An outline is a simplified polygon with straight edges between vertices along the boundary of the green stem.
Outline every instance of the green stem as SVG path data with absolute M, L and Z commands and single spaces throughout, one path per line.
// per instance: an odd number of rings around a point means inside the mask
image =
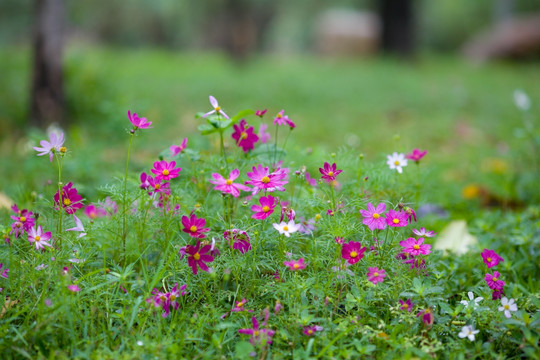
M 61 236 L 62 232 L 63 212 L 63 187 L 62 178 L 63 162 L 63 158 L 60 154 L 56 156 L 58 167 L 58 184 L 59 202 L 57 231 L 57 235 L 58 247 L 60 247 Z
M 277 149 L 278 135 L 278 131 L 279 125 L 276 125 L 275 135 L 275 139 L 274 154 L 272 164 L 269 165 L 272 166 L 276 163 L 277 153 Z
M 227 172 L 229 172 L 228 164 L 226 158 L 225 151 L 223 134 L 223 130 L 221 128 L 219 132 L 220 136 L 220 150 L 221 156 L 223 160 Z
M 122 250 L 123 252 L 124 266 L 126 261 L 126 248 L 127 226 L 127 181 L 129 165 L 130 155 L 135 130 L 130 132 L 130 137 L 127 156 L 126 163 L 126 167 L 124 179 L 123 200 L 123 223 L 122 230 Z

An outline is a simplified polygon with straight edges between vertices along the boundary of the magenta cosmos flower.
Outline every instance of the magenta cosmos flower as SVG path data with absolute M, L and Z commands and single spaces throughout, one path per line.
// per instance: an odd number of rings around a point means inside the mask
M 94 204 L 90 204 L 85 207 L 84 211 L 83 211 L 85 215 L 91 219 L 95 219 L 97 218 L 106 216 L 107 214 L 106 210 L 102 208 L 98 207 Z
M 364 217 L 363 224 L 368 226 L 371 231 L 376 229 L 383 230 L 386 226 L 386 219 L 384 213 L 386 209 L 386 204 L 382 203 L 379 203 L 376 208 L 369 202 L 367 205 L 367 210 L 360 210 L 361 215 Z
M 255 115 L 261 118 L 266 114 L 267 110 L 268 109 L 263 109 L 265 110 L 256 110 Z
M 342 245 L 342 251 L 341 249 L 342 258 L 346 260 L 350 264 L 355 264 L 364 257 L 364 253 L 367 249 L 366 247 L 362 247 L 360 242 L 351 241 Z
M 150 128 L 152 123 L 153 122 L 148 122 L 146 118 L 141 118 L 136 114 L 138 113 L 134 113 L 132 114 L 128 109 L 128 118 L 130 122 L 134 125 L 135 129 L 135 130 L 139 128 L 142 129 Z
M 61 147 L 63 146 L 64 140 L 64 134 L 65 133 L 61 132 L 57 135 L 56 133 L 52 132 L 50 135 L 49 141 L 41 140 L 40 143 L 41 147 L 34 147 L 32 148 L 38 152 L 37 156 L 41 156 L 49 154 L 50 162 L 52 162 L 53 158 L 55 152 L 59 152 Z
M 209 112 L 205 113 L 203 116 L 203 118 L 205 118 L 210 115 L 216 113 L 214 114 L 222 115 L 225 119 L 229 119 L 229 116 L 224 112 L 223 111 L 219 105 L 219 104 L 215 97 L 214 97 L 210 95 L 209 98 L 210 103 L 213 108 L 214 109 Z
M 278 203 L 279 199 L 270 195 L 264 196 L 259 199 L 260 206 L 258 205 L 252 205 L 251 209 L 255 214 L 252 215 L 252 218 L 256 219 L 263 220 L 270 216 L 273 212 Z
M 421 237 L 425 237 L 430 238 L 435 236 L 437 234 L 433 232 L 435 231 L 428 231 L 423 227 L 419 229 L 421 230 L 413 229 L 412 231 L 415 235 Z
M 393 227 L 404 227 L 408 225 L 408 217 L 407 213 L 400 211 L 398 211 L 400 212 L 390 209 L 386 215 L 386 221 L 388 226 Z
M 247 172 L 247 176 L 251 179 L 244 184 L 249 184 L 253 186 L 253 194 L 255 194 L 262 190 L 269 192 L 278 191 L 285 191 L 284 185 L 288 183 L 287 172 L 283 169 L 277 168 L 275 172 L 270 173 L 268 167 L 263 167 L 260 163 L 257 167 L 253 167 L 253 172 Z
M 186 245 L 186 253 L 188 256 L 188 264 L 192 269 L 193 273 L 196 275 L 198 271 L 198 266 L 202 270 L 207 272 L 209 269 L 206 263 L 214 262 L 214 257 L 210 255 L 211 248 L 210 244 L 206 245 L 201 248 L 201 243 L 198 239 L 196 246 Z
M 74 214 L 75 212 L 83 207 L 82 200 L 82 196 L 79 195 L 77 191 L 73 186 L 74 183 L 70 182 L 62 188 L 62 206 L 66 212 L 66 213 L 70 214 Z M 58 190 L 54 196 L 54 200 L 56 204 L 59 204 L 59 194 Z
M 411 153 L 407 154 L 406 155 L 405 157 L 410 160 L 414 161 L 418 163 L 427 153 L 427 151 L 420 151 L 420 150 L 415 148 Z
M 184 227 L 183 231 L 189 234 L 190 236 L 201 239 L 207 236 L 202 232 L 207 232 L 211 229 L 204 227 L 207 221 L 203 218 L 197 218 L 195 214 L 191 214 L 189 218 L 187 216 L 183 216 L 181 220 Z
M 154 179 L 159 180 L 168 181 L 179 176 L 179 172 L 183 169 L 179 168 L 175 168 L 177 162 L 173 161 L 169 163 L 163 160 L 164 161 L 158 161 L 153 164 L 154 168 L 150 171 L 156 175 Z
M 316 332 L 324 330 L 322 326 L 315 325 L 311 325 L 313 326 L 307 326 L 303 328 L 303 331 L 302 331 L 305 336 L 311 336 L 315 335 Z
M 403 252 L 409 254 L 413 256 L 424 255 L 431 253 L 430 248 L 431 250 L 431 245 L 427 244 L 423 244 L 425 238 L 420 238 L 417 240 L 413 238 L 409 238 L 399 243 L 403 248 Z
M 300 260 L 285 261 L 284 264 L 286 266 L 292 271 L 296 271 L 301 270 L 305 268 L 307 264 L 305 263 L 303 258 L 298 259 Z
M 293 121 L 290 120 L 287 115 L 284 115 L 284 110 L 281 110 L 276 116 L 273 121 L 273 124 L 278 126 L 287 125 L 292 129 L 296 127 Z
M 231 312 L 241 312 L 245 311 L 249 312 L 253 312 L 253 310 L 249 310 L 244 307 L 244 305 L 249 301 L 244 298 L 240 301 L 236 301 L 235 305 L 231 310 Z
M 500 279 L 500 273 L 496 271 L 492 275 L 488 273 L 485 276 L 485 280 L 488 286 L 493 290 L 502 290 L 505 284 L 505 282 L 501 280 Z
M 427 326 L 431 326 L 433 324 L 434 320 L 434 316 L 432 311 L 431 308 L 428 308 L 421 311 L 417 314 L 417 317 L 422 317 L 422 319 L 423 323 Z
M 322 179 L 323 179 L 329 183 L 330 183 L 336 180 L 337 175 L 339 175 L 342 171 L 343 170 L 338 170 L 336 165 L 334 162 L 331 166 L 328 162 L 324 162 L 323 168 L 319 168 L 319 170 L 322 175 Z
M 80 290 L 81 290 L 79 286 L 75 284 L 70 284 L 72 285 L 68 285 L 67 287 L 70 291 L 75 292 L 80 292 Z
M 248 235 L 245 231 L 237 229 L 230 230 L 224 230 L 224 237 L 226 241 L 230 242 L 232 237 L 233 245 L 233 249 L 237 249 L 239 251 L 243 254 L 252 249 L 251 248 L 250 239 Z
M 161 307 L 163 310 L 162 317 L 165 318 L 170 314 L 170 310 L 171 306 L 176 311 L 180 305 L 177 299 L 186 294 L 185 290 L 188 285 L 185 284 L 178 288 L 178 283 L 175 283 L 175 286 L 168 292 L 160 292 L 158 289 L 154 288 L 152 292 L 152 296 L 145 301 L 157 308 Z
M 493 267 L 504 261 L 503 258 L 498 255 L 495 251 L 488 249 L 484 249 L 482 253 L 481 254 L 482 257 L 484 262 L 487 266 L 489 268 Z
M 251 335 L 250 342 L 252 344 L 259 344 L 263 346 L 267 344 L 272 344 L 272 338 L 276 332 L 274 330 L 262 328 L 259 327 L 259 323 L 256 318 L 257 317 L 252 317 L 253 328 L 249 328 L 239 329 L 238 331 L 240 334 Z M 266 324 L 266 320 L 262 324 L 264 327 Z
M 169 149 L 170 149 L 171 155 L 173 157 L 177 155 L 185 150 L 187 146 L 188 138 L 184 138 L 182 142 L 179 146 L 177 145 L 171 145 Z
M 50 245 L 49 241 L 51 238 L 51 232 L 49 232 L 43 233 L 43 230 L 41 225 L 40 224 L 37 228 L 33 227 L 29 230 L 28 234 L 28 238 L 29 242 L 34 243 L 36 247 L 37 250 L 42 249 L 46 246 L 51 247 L 51 243 Z
M 211 183 L 215 184 L 214 190 L 216 190 L 233 195 L 236 199 L 240 194 L 240 190 L 245 191 L 251 191 L 250 187 L 238 183 L 234 183 L 234 180 L 238 178 L 239 174 L 239 169 L 235 169 L 230 172 L 228 179 L 226 179 L 221 175 L 217 173 L 212 173 L 213 180 L 210 180 Z
M 17 238 L 23 231 L 28 232 L 35 224 L 35 219 L 32 212 L 26 209 L 20 210 L 15 203 L 11 208 L 16 215 L 10 217 L 15 222 L 11 224 L 12 230 L 15 234 Z
M 243 118 L 237 126 L 237 124 L 233 125 L 234 131 L 232 137 L 236 142 L 237 145 L 242 148 L 244 152 L 248 153 L 247 152 L 254 149 L 254 144 L 259 140 L 259 136 L 254 133 L 254 127 L 248 126 L 246 121 Z
M 404 301 L 400 299 L 399 301 L 400 303 L 400 308 L 401 310 L 405 310 L 409 312 L 411 312 L 413 308 L 414 304 L 412 303 L 410 299 L 408 299 L 405 301 Z
M 386 274 L 384 269 L 380 269 L 376 267 L 368 267 L 368 271 L 369 270 L 367 274 L 368 280 L 374 284 L 376 284 L 384 281 L 384 277 L 386 277 Z

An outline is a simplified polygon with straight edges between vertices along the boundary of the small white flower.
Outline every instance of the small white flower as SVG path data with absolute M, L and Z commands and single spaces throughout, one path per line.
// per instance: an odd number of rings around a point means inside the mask
M 467 308 L 470 302 L 474 301 L 474 309 L 478 308 L 479 305 L 478 304 L 482 299 L 483 301 L 483 297 L 480 297 L 474 298 L 474 296 L 473 292 L 469 291 L 468 293 L 469 301 L 465 300 L 462 300 L 460 303 L 462 304 Z
M 221 114 L 225 119 L 229 119 L 229 116 L 223 111 L 219 105 L 217 100 L 213 96 L 209 96 L 209 99 L 210 103 L 214 110 L 210 111 L 203 115 L 203 118 L 205 118 L 210 115 L 215 113 L 217 114 Z
M 290 220 L 288 223 L 284 222 L 279 223 L 281 224 L 274 223 L 273 226 L 276 230 L 278 230 L 280 234 L 284 234 L 286 237 L 290 237 L 290 234 L 295 232 L 299 230 L 300 226 L 300 224 L 296 224 L 295 225 L 294 220 Z
M 36 265 L 35 270 L 39 271 L 47 268 L 49 266 L 45 264 L 41 264 L 37 266 Z
M 140 340 L 138 340 L 137 343 L 138 346 L 143 346 L 143 342 Z
M 516 106 L 519 110 L 524 111 L 526 111 L 530 109 L 531 104 L 530 100 L 528 96 L 524 91 L 520 89 L 516 89 L 514 92 L 514 102 Z
M 511 318 L 511 312 L 514 312 L 518 310 L 516 303 L 515 305 L 515 301 L 512 297 L 509 301 L 507 297 L 503 297 L 501 300 L 501 305 L 503 305 L 498 308 L 499 311 L 503 311 L 506 318 Z
M 396 169 L 400 175 L 403 171 L 402 167 L 407 166 L 407 164 L 408 160 L 406 159 L 404 154 L 395 152 L 391 155 L 387 155 L 387 164 L 389 165 L 390 169 Z
M 461 338 L 463 338 L 467 337 L 470 341 L 474 341 L 475 339 L 475 334 L 479 333 L 479 330 L 475 330 L 473 325 L 466 325 L 468 326 L 464 326 L 461 331 L 458 335 Z

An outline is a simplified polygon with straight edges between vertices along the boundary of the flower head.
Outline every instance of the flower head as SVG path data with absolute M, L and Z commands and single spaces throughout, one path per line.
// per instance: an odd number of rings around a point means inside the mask
M 402 167 L 407 166 L 407 159 L 405 159 L 405 155 L 400 153 L 395 152 L 391 155 L 387 155 L 387 164 L 389 165 L 390 169 L 396 169 L 400 175 L 403 171 Z
M 51 247 L 51 243 L 50 245 L 49 241 L 51 238 L 51 232 L 49 232 L 43 233 L 43 230 L 41 225 L 40 224 L 37 228 L 33 227 L 29 230 L 28 234 L 28 238 L 29 242 L 34 243 L 36 247 L 37 250 L 42 249 L 46 246 Z
M 211 245 L 206 245 L 201 248 L 201 243 L 198 239 L 196 246 L 187 245 L 185 250 L 188 255 L 188 264 L 192 269 L 193 273 L 196 275 L 198 271 L 198 267 L 202 270 L 207 272 L 209 269 L 206 263 L 213 262 L 215 258 L 209 254 L 211 249 Z
M 505 284 L 505 282 L 501 280 L 500 279 L 500 273 L 496 271 L 492 275 L 488 273 L 485 276 L 485 280 L 488 286 L 493 290 L 502 290 Z
M 244 307 L 244 305 L 249 301 L 244 298 L 240 301 L 236 301 L 235 304 L 236 305 L 232 308 L 231 312 L 242 312 L 244 311 L 249 312 L 253 312 L 253 310 L 249 310 Z
M 388 226 L 393 227 L 404 227 L 408 225 L 408 216 L 406 212 L 400 211 L 398 211 L 400 212 L 390 209 L 386 215 L 386 222 Z
M 66 212 L 66 213 L 70 214 L 74 214 L 75 212 L 83 207 L 82 200 L 82 196 L 79 195 L 76 188 L 73 187 L 73 183 L 70 182 L 62 188 L 62 206 Z M 57 191 L 54 197 L 55 204 L 59 204 L 60 199 L 59 198 L 59 192 Z
M 217 173 L 212 174 L 213 179 L 209 182 L 215 184 L 214 190 L 218 190 L 225 194 L 232 194 L 236 199 L 240 194 L 240 190 L 245 191 L 251 191 L 250 187 L 238 183 L 234 183 L 234 180 L 238 178 L 239 174 L 239 170 L 234 168 L 230 173 L 227 179 L 226 179 L 221 175 Z
M 157 308 L 161 307 L 163 310 L 162 317 L 166 318 L 170 313 L 171 306 L 176 311 L 180 305 L 177 300 L 182 296 L 186 294 L 185 290 L 187 286 L 186 283 L 178 288 L 178 283 L 175 283 L 175 286 L 168 292 L 161 292 L 157 289 L 154 288 L 152 292 L 152 297 L 146 299 L 146 302 Z
M 351 241 L 343 244 L 341 252 L 342 258 L 346 260 L 350 264 L 354 264 L 361 260 L 364 256 L 364 252 L 365 252 L 367 248 L 362 246 L 360 242 Z
M 242 148 L 246 154 L 249 150 L 254 150 L 254 144 L 259 140 L 259 136 L 254 133 L 254 127 L 248 126 L 246 120 L 242 119 L 239 124 L 233 125 L 234 131 L 231 138 L 235 139 L 237 145 Z
M 260 142 L 264 144 L 270 141 L 271 137 L 270 133 L 267 131 L 268 127 L 268 125 L 262 123 L 259 128 L 258 136 L 260 141 Z
M 431 245 L 427 244 L 423 244 L 425 238 L 420 238 L 417 240 L 413 238 L 409 238 L 399 243 L 403 248 L 403 252 L 409 254 L 413 256 L 424 255 L 431 253 Z
M 247 172 L 247 175 L 250 179 L 250 181 L 246 181 L 245 184 L 249 184 L 253 186 L 253 194 L 255 194 L 262 190 L 269 192 L 277 191 L 285 191 L 284 185 L 288 183 L 288 175 L 286 170 L 278 168 L 274 172 L 270 173 L 268 167 L 263 167 L 260 163 L 257 167 L 253 167 L 253 172 Z
M 266 114 L 267 110 L 268 109 L 263 109 L 265 110 L 257 110 L 255 111 L 255 115 L 261 118 Z
M 503 258 L 498 255 L 495 251 L 487 249 L 484 249 L 482 253 L 481 254 L 483 261 L 487 266 L 489 268 L 493 267 L 504 261 Z
M 106 210 L 93 204 L 90 204 L 85 207 L 84 211 L 83 211 L 85 215 L 91 219 L 95 219 L 97 218 L 106 216 L 107 214 Z
M 434 321 L 434 317 L 433 312 L 431 308 L 427 308 L 425 309 L 420 311 L 417 315 L 417 317 L 420 317 L 421 315 L 423 323 L 427 326 L 431 326 L 432 325 Z
M 505 317 L 507 318 L 511 318 L 511 312 L 516 312 L 518 309 L 514 299 L 507 300 L 509 299 L 507 297 L 503 297 L 501 300 L 501 306 L 497 309 L 500 311 L 504 312 Z
M 461 338 L 463 338 L 467 337 L 470 341 L 474 341 L 475 339 L 475 334 L 479 333 L 479 330 L 475 330 L 473 325 L 466 325 L 468 326 L 464 326 L 461 331 L 458 335 Z
M 181 144 L 179 145 L 171 145 L 169 149 L 170 149 L 171 155 L 172 157 L 177 156 L 177 155 L 185 150 L 187 146 L 188 138 L 184 138 Z
M 246 232 L 238 229 L 228 230 L 224 231 L 224 236 L 225 240 L 230 241 L 232 235 L 232 240 L 234 241 L 233 245 L 233 249 L 235 249 L 239 251 L 243 254 L 250 250 L 251 250 L 250 238 Z
M 376 208 L 369 202 L 367 205 L 367 210 L 360 210 L 361 215 L 364 217 L 363 224 L 368 226 L 371 231 L 376 229 L 383 230 L 386 226 L 386 219 L 384 213 L 386 209 L 386 204 L 382 203 L 379 203 Z
M 435 231 L 428 231 L 423 227 L 419 229 L 421 230 L 413 229 L 412 231 L 415 235 L 421 237 L 425 237 L 430 238 L 435 236 L 437 234 L 433 232 Z
M 323 168 L 319 168 L 320 173 L 322 174 L 322 180 L 323 178 L 326 182 L 330 183 L 336 180 L 337 176 L 338 175 L 343 171 L 338 169 L 335 163 L 334 162 L 331 166 L 328 162 L 324 162 Z
M 418 163 L 427 153 L 427 151 L 420 151 L 419 149 L 415 148 L 413 151 L 405 156 L 408 159 L 414 161 Z
M 295 124 L 289 119 L 287 115 L 284 115 L 284 110 L 281 110 L 276 116 L 273 121 L 273 124 L 278 126 L 287 125 L 292 129 L 295 128 Z
M 305 263 L 303 258 L 299 258 L 301 259 L 289 261 L 285 261 L 284 264 L 286 266 L 292 271 L 296 271 L 301 270 L 305 268 L 307 264 Z
M 461 305 L 462 304 L 467 308 L 470 302 L 474 302 L 473 308 L 475 309 L 478 308 L 479 304 L 479 302 L 483 300 L 483 297 L 480 297 L 474 298 L 474 293 L 471 291 L 469 291 L 468 294 L 469 301 L 465 300 L 460 301 Z
M 229 119 L 229 116 L 223 111 L 219 105 L 219 104 L 215 97 L 214 97 L 210 95 L 209 98 L 210 103 L 213 108 L 214 109 L 209 112 L 205 113 L 203 116 L 203 118 L 205 118 L 210 115 L 216 113 L 214 114 L 222 115 L 225 119 Z
M 33 212 L 26 209 L 19 210 L 15 203 L 11 208 L 15 213 L 16 215 L 11 216 L 11 219 L 15 221 L 11 225 L 12 229 L 10 233 L 14 233 L 17 238 L 23 231 L 28 232 L 35 224 L 36 219 L 33 216 Z
M 67 287 L 70 291 L 75 292 L 79 292 L 81 290 L 79 286 L 75 284 L 70 284 L 72 285 L 68 285 Z
M 414 306 L 414 305 L 411 300 L 412 299 L 408 299 L 405 301 L 400 299 L 399 301 L 401 306 L 400 307 L 401 310 L 405 310 L 406 311 L 411 312 Z
M 374 284 L 376 284 L 384 281 L 384 277 L 386 277 L 386 274 L 384 269 L 380 269 L 376 267 L 368 267 L 368 271 L 369 270 L 367 274 L 368 280 Z
M 253 328 L 245 328 L 237 330 L 241 334 L 251 335 L 250 343 L 254 345 L 259 345 L 259 344 L 263 346 L 267 344 L 272 344 L 272 338 L 276 332 L 274 330 L 262 328 L 259 327 L 259 323 L 253 315 L 252 320 Z M 266 327 L 266 320 L 261 324 Z
M 146 118 L 141 118 L 136 114 L 138 113 L 134 113 L 132 114 L 128 109 L 128 118 L 130 122 L 134 125 L 135 129 L 135 130 L 140 128 L 141 129 L 151 128 L 151 126 L 152 122 L 148 122 Z
M 285 235 L 286 237 L 290 237 L 290 234 L 295 232 L 299 230 L 299 225 L 294 223 L 294 220 L 290 220 L 289 222 L 281 222 L 280 224 L 274 223 L 273 226 L 279 233 Z
M 267 195 L 269 196 L 264 196 L 259 199 L 260 206 L 258 205 L 252 205 L 251 209 L 254 213 L 251 218 L 262 220 L 270 216 L 273 212 L 278 203 L 279 199 L 276 197 L 271 196 L 273 195 Z
M 324 330 L 323 329 L 323 327 L 315 325 L 311 325 L 313 326 L 305 326 L 302 331 L 305 336 L 311 336 L 315 335 L 316 332 Z
M 155 176 L 155 180 L 159 180 L 168 181 L 179 176 L 179 172 L 183 169 L 179 168 L 175 168 L 177 162 L 173 161 L 169 162 L 162 160 L 164 161 L 158 161 L 153 164 L 154 168 L 150 171 L 157 176 Z
M 112 216 L 112 215 L 117 213 L 118 209 L 118 207 L 117 203 L 108 196 L 103 200 L 98 202 L 101 207 L 106 211 L 108 216 Z
M 203 218 L 197 218 L 195 214 L 191 214 L 189 218 L 187 216 L 183 216 L 181 220 L 184 227 L 182 231 L 187 232 L 190 236 L 201 239 L 206 237 L 206 235 L 202 233 L 210 231 L 210 228 L 205 228 L 206 220 Z
M 43 140 L 39 141 L 41 146 L 32 148 L 38 152 L 37 156 L 41 156 L 49 154 L 50 161 L 51 163 L 53 159 L 54 153 L 59 152 L 64 142 L 64 133 L 60 131 L 60 134 L 56 134 L 55 132 L 51 132 L 49 141 Z

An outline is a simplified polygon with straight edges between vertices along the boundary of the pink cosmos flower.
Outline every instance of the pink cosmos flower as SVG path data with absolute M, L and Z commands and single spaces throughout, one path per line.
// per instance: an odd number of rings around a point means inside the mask
M 146 190 L 150 187 L 149 178 L 151 178 L 151 176 L 147 175 L 144 171 L 140 176 L 140 180 L 141 184 L 139 185 L 140 189 Z
M 427 244 L 423 244 L 425 238 L 420 238 L 417 240 L 411 237 L 399 243 L 403 248 L 403 252 L 409 254 L 413 256 L 417 256 L 421 254 L 426 255 L 430 253 L 431 245 Z
M 269 126 L 265 124 L 261 124 L 259 128 L 258 136 L 261 143 L 266 143 L 270 141 L 271 137 L 270 133 L 267 131 L 268 127 Z
M 277 300 L 274 308 L 274 314 L 277 315 L 278 315 L 281 310 L 283 309 L 283 305 L 281 304 L 279 300 Z
M 323 327 L 315 325 L 311 325 L 313 326 L 305 326 L 302 331 L 305 336 L 312 336 L 318 331 L 322 331 L 323 329 Z
M 256 110 L 255 115 L 261 118 L 266 114 L 267 110 L 268 109 L 263 109 L 265 110 Z
M 128 109 L 128 118 L 130 122 L 134 125 L 135 129 L 135 130 L 140 128 L 141 129 L 151 128 L 151 126 L 152 122 L 148 122 L 146 118 L 141 118 L 135 113 L 131 114 L 131 113 Z
M 301 270 L 305 268 L 307 264 L 305 263 L 303 258 L 298 259 L 300 260 L 285 261 L 284 264 L 286 266 L 292 271 L 296 271 Z
M 415 223 L 417 221 L 417 217 L 415 211 L 410 207 L 405 207 L 404 210 L 407 215 L 407 218 L 409 222 L 412 222 L 414 220 Z
M 418 163 L 427 153 L 427 151 L 420 151 L 419 149 L 415 148 L 413 151 L 405 156 L 408 159 L 414 161 Z
M 413 308 L 414 304 L 411 301 L 411 299 L 406 299 L 408 300 L 404 301 L 400 299 L 399 301 L 401 306 L 400 307 L 401 310 L 405 310 L 409 312 L 411 312 Z
M 364 217 L 363 224 L 368 226 L 368 228 L 372 231 L 376 229 L 383 230 L 386 226 L 386 219 L 384 213 L 386 209 L 386 203 L 379 203 L 376 208 L 371 203 L 367 203 L 367 210 L 360 210 L 361 215 Z
M 495 251 L 488 249 L 484 249 L 481 255 L 483 259 L 483 261 L 487 266 L 489 268 L 493 267 L 504 261 L 504 259 L 498 255 Z
M 493 290 L 502 290 L 505 284 L 505 282 L 501 280 L 500 279 L 500 273 L 496 271 L 492 275 L 488 273 L 485 276 L 485 280 L 488 286 Z
M 190 236 L 201 239 L 207 236 L 202 232 L 207 232 L 211 229 L 204 227 L 207 221 L 203 218 L 197 218 L 195 214 L 191 214 L 189 218 L 187 216 L 183 216 L 181 220 L 184 227 L 183 231 L 189 234 Z
M 296 127 L 295 126 L 295 124 L 289 119 L 287 115 L 284 115 L 284 110 L 281 110 L 276 116 L 273 121 L 273 124 L 279 126 L 286 125 L 288 125 L 292 128 Z
M 33 227 L 29 230 L 28 235 L 28 241 L 35 244 L 37 250 L 42 249 L 46 246 L 51 247 L 52 247 L 49 241 L 51 238 L 51 232 L 49 232 L 43 233 L 42 227 L 40 224 L 37 228 Z
M 346 260 L 350 264 L 355 264 L 364 257 L 364 253 L 367 249 L 366 247 L 362 247 L 360 242 L 351 241 L 342 245 L 342 251 L 341 249 L 342 258 Z
M 209 254 L 211 249 L 211 245 L 206 245 L 201 248 L 200 246 L 201 244 L 200 240 L 198 240 L 196 246 L 186 245 L 186 254 L 190 256 L 188 256 L 188 264 L 192 269 L 193 273 L 196 275 L 198 271 L 198 266 L 203 271 L 209 272 L 209 269 L 206 263 L 213 262 L 215 258 Z
M 434 316 L 432 311 L 431 308 L 427 308 L 425 309 L 420 311 L 417 315 L 417 317 L 422 317 L 422 320 L 425 325 L 431 327 L 434 321 Z
M 306 170 L 305 174 L 305 178 L 309 185 L 313 187 L 317 187 L 318 186 L 317 181 L 316 179 L 312 178 L 310 174 Z
M 232 308 L 231 312 L 242 312 L 244 311 L 249 312 L 253 312 L 253 310 L 249 310 L 244 307 L 244 306 L 248 300 L 247 301 L 244 297 L 241 301 L 236 301 L 236 303 L 234 307 Z
M 2 270 L 1 274 L 0 272 L 0 277 L 7 279 L 9 278 L 9 273 L 8 275 L 9 269 L 7 267 L 3 267 L 3 263 L 0 263 L 0 270 Z M 1 269 L 3 268 L 3 270 Z
M 177 162 L 173 161 L 169 163 L 163 160 L 164 161 L 158 161 L 153 164 L 154 168 L 150 171 L 156 175 L 154 180 L 159 180 L 168 181 L 179 176 L 179 172 L 183 169 L 179 168 L 175 168 Z
M 179 146 L 175 145 L 171 145 L 170 147 L 171 157 L 177 156 L 177 155 L 185 150 L 187 146 L 188 138 L 184 138 L 182 142 Z
M 386 277 L 386 274 L 384 269 L 379 269 L 376 267 L 368 267 L 368 271 L 369 270 L 367 274 L 368 280 L 374 284 L 376 284 L 384 281 L 384 277 Z
M 183 296 L 187 293 L 184 291 L 188 285 L 185 284 L 178 288 L 178 283 L 175 283 L 175 286 L 168 292 L 160 292 L 158 289 L 154 288 L 152 292 L 152 297 L 146 299 L 146 302 L 157 308 L 162 308 L 163 310 L 162 317 L 165 318 L 170 314 L 170 310 L 171 306 L 176 311 L 180 305 L 177 300 L 181 296 Z
M 287 172 L 283 169 L 278 168 L 275 172 L 270 173 L 268 167 L 263 167 L 260 163 L 257 167 L 253 167 L 253 172 L 247 172 L 247 175 L 250 179 L 250 181 L 246 181 L 245 184 L 249 184 L 253 186 L 253 196 L 257 193 L 262 190 L 269 192 L 278 191 L 285 191 L 284 185 L 288 183 Z
M 233 195 L 236 199 L 240 194 L 240 190 L 245 191 L 251 191 L 250 187 L 238 183 L 234 183 L 234 180 L 238 178 L 239 174 L 239 169 L 235 169 L 230 172 L 228 179 L 226 179 L 221 175 L 217 173 L 212 174 L 213 179 L 209 182 L 215 184 L 214 190 L 218 190 L 225 194 L 227 193 Z
M 77 217 L 74 215 L 73 214 L 74 221 L 76 226 L 74 228 L 66 229 L 66 231 L 73 231 L 80 232 L 80 234 L 78 236 L 78 238 L 84 237 L 86 235 L 84 227 L 81 220 Z
M 234 131 L 231 138 L 235 139 L 237 145 L 242 148 L 245 153 L 249 152 L 249 150 L 254 150 L 254 145 L 259 139 L 258 135 L 254 133 L 254 127 L 248 126 L 246 120 L 242 119 L 239 124 L 233 125 Z
M 238 229 L 228 230 L 224 231 L 224 237 L 226 241 L 230 242 L 232 235 L 233 244 L 233 248 L 239 251 L 243 254 L 250 250 L 251 250 L 250 238 L 246 232 Z
M 400 212 L 390 209 L 386 215 L 386 221 L 388 226 L 393 227 L 404 227 L 408 225 L 407 215 L 405 212 L 399 211 Z
M 433 232 L 435 231 L 428 231 L 423 227 L 419 229 L 421 230 L 413 229 L 412 231 L 415 235 L 421 237 L 425 237 L 430 238 L 435 236 L 437 234 Z
M 107 214 L 106 210 L 102 208 L 98 207 L 94 204 L 90 204 L 86 206 L 84 210 L 84 214 L 91 219 L 95 219 L 97 218 L 106 216 Z
M 75 284 L 71 284 L 73 285 L 68 285 L 67 287 L 70 291 L 75 292 L 79 292 L 81 290 L 79 286 Z
M 66 212 L 66 213 L 70 214 L 74 214 L 75 212 L 83 207 L 82 200 L 82 196 L 79 195 L 76 188 L 72 187 L 74 183 L 70 182 L 62 188 L 62 206 Z M 58 190 L 54 196 L 54 200 L 56 204 L 59 204 L 59 194 Z
M 229 119 L 229 116 L 224 112 L 223 111 L 219 105 L 217 100 L 213 96 L 209 96 L 209 100 L 211 105 L 213 108 L 213 110 L 204 114 L 202 117 L 205 118 L 210 115 L 216 113 L 214 114 L 222 115 L 225 119 Z
M 337 244 L 344 244 L 344 240 L 343 237 L 335 237 L 334 239 Z
M 59 152 L 61 147 L 63 146 L 64 140 L 64 134 L 62 131 L 58 136 L 55 132 L 51 132 L 49 141 L 41 140 L 40 143 L 41 147 L 33 147 L 34 150 L 38 151 L 37 156 L 41 156 L 49 154 L 50 162 L 52 162 L 53 158 L 55 152 Z
M 247 328 L 237 330 L 241 334 L 251 335 L 250 343 L 254 345 L 260 345 L 264 346 L 272 343 L 272 338 L 276 332 L 274 330 L 262 328 L 259 327 L 259 323 L 253 315 L 252 320 L 253 328 Z M 266 319 L 261 325 L 266 326 Z
M 31 228 L 35 226 L 35 219 L 32 212 L 26 209 L 19 210 L 15 203 L 11 208 L 16 215 L 10 217 L 15 222 L 11 224 L 12 230 L 9 232 L 14 234 L 17 238 L 23 231 L 28 232 Z
M 343 170 L 338 170 L 336 165 L 334 162 L 331 166 L 328 162 L 325 162 L 323 168 L 319 168 L 319 170 L 322 175 L 322 179 L 323 179 L 329 183 L 330 183 L 336 180 L 337 175 L 339 175 L 342 171 Z
M 256 219 L 263 220 L 270 216 L 273 212 L 279 200 L 277 197 L 273 197 L 272 195 L 267 195 L 269 196 L 264 196 L 259 199 L 260 206 L 258 205 L 252 205 L 251 209 L 255 214 L 252 215 L 252 218 Z
M 168 195 L 171 193 L 170 187 L 170 183 L 168 182 L 161 182 L 164 180 L 158 179 L 157 175 L 154 179 L 152 176 L 147 176 L 146 180 L 148 184 L 148 195 L 150 195 L 158 193 Z

